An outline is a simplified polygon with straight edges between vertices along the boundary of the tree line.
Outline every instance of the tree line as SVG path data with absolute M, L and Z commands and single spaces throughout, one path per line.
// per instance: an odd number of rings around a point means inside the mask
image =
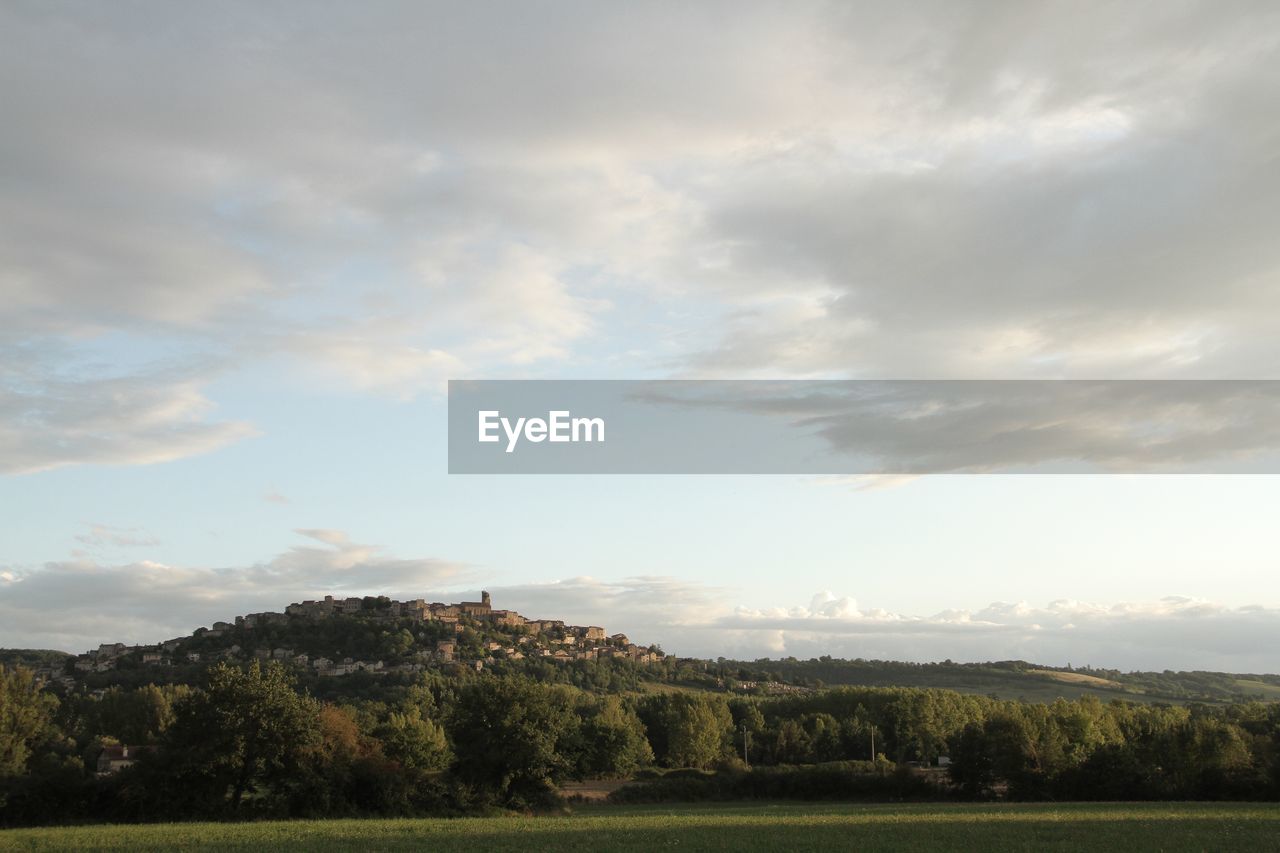
M 423 673 L 415 682 L 375 697 L 320 698 L 300 686 L 286 666 L 255 662 L 212 666 L 197 684 L 112 688 L 100 693 L 54 694 L 23 667 L 0 667 L 0 820 L 8 824 L 278 816 L 458 814 L 493 808 L 530 810 L 555 806 L 567 780 L 607 777 L 638 780 L 618 796 L 630 800 L 764 797 L 871 798 L 931 797 L 1037 799 L 1280 799 L 1280 704 L 1176 705 L 1083 700 L 1030 703 L 922 688 L 840 688 L 782 697 L 731 696 L 708 692 L 619 693 L 537 681 L 524 675 Z M 105 747 L 132 746 L 135 765 L 99 776 L 97 762 Z

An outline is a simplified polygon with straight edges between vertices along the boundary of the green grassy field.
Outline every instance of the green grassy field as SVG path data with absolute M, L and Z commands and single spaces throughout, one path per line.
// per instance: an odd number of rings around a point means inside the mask
M 760 804 L 662 807 L 591 807 L 566 816 L 441 819 L 299 821 L 244 824 L 174 824 L 7 830 L 0 833 L 0 850 L 252 850 L 275 849 L 354 851 L 426 849 L 445 851 L 627 850 L 646 851 L 657 849 L 790 851 L 848 849 L 863 851 L 967 850 L 1000 851 L 1109 850 L 1123 851 L 1280 850 L 1280 804 L 1153 804 L 871 805 Z

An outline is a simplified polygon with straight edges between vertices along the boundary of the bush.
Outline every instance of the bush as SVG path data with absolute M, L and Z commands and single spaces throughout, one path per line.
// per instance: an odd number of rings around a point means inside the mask
M 761 767 L 752 770 L 709 773 L 693 770 L 675 770 L 657 778 L 649 777 L 619 789 L 610 795 L 610 800 L 617 803 L 653 803 L 752 800 L 860 800 L 864 801 L 933 800 L 946 798 L 947 791 L 926 777 L 904 768 L 896 769 L 888 762 L 852 761 L 816 765 Z

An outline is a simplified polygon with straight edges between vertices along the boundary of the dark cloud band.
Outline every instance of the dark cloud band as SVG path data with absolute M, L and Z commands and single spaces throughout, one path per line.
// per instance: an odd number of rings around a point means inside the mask
M 947 473 L 1280 473 L 1280 381 L 1084 381 L 911 381 L 868 380 L 864 381 L 494 381 L 449 383 L 449 460 L 451 474 L 690 474 L 917 475 Z M 598 430 L 576 429 L 584 423 L 600 426 Z

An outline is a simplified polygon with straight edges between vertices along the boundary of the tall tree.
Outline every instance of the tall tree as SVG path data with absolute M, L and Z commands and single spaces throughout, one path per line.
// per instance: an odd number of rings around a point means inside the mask
M 666 762 L 669 766 L 705 768 L 732 753 L 732 717 L 726 703 L 718 697 L 684 694 L 673 694 L 663 697 L 665 704 L 663 719 L 666 729 Z
M 256 661 L 244 670 L 222 662 L 210 670 L 207 688 L 177 703 L 174 722 L 165 739 L 165 751 L 178 763 L 179 773 L 187 783 L 201 785 L 229 802 L 232 811 L 239 808 L 246 795 L 269 795 L 277 792 L 295 775 L 302 759 L 315 747 L 319 739 L 318 706 L 314 700 L 297 692 L 292 679 L 283 667 L 273 661 L 264 667 Z
M 402 711 L 391 711 L 386 719 L 374 731 L 375 736 L 381 741 L 385 755 L 405 767 L 417 770 L 440 770 L 448 764 L 449 751 L 445 733 L 441 726 L 423 715 L 419 707 L 411 705 Z
M 570 775 L 575 763 L 567 747 L 577 739 L 578 720 L 570 693 L 521 678 L 479 680 L 461 690 L 448 726 L 455 752 L 454 772 L 458 777 L 493 796 L 499 803 L 524 809 L 548 804 L 558 799 L 554 787 Z
M 580 754 L 579 775 L 608 776 L 624 776 L 653 761 L 653 752 L 645 736 L 645 729 L 634 710 L 626 705 L 616 696 L 606 696 L 584 703 L 581 709 L 583 716 L 581 731 L 584 746 Z
M 31 671 L 24 667 L 7 668 L 0 664 L 0 778 L 25 774 L 34 749 L 48 733 L 58 702 L 56 697 L 43 691 Z

